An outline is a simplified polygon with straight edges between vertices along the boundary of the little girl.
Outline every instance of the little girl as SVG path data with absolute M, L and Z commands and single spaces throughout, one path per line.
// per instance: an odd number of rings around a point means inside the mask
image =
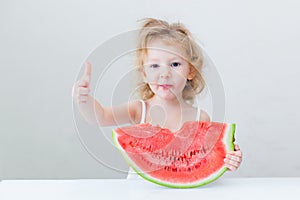
M 170 24 L 165 21 L 149 18 L 151 19 L 145 19 L 138 36 L 138 41 L 136 53 L 136 67 L 143 80 L 139 85 L 141 101 L 132 101 L 119 106 L 109 107 L 104 107 L 90 95 L 91 65 L 86 61 L 85 71 L 80 80 L 73 85 L 73 97 L 78 106 L 80 112 L 89 123 L 104 126 L 113 126 L 128 123 L 132 124 L 145 123 L 150 123 L 154 125 L 159 125 L 172 131 L 178 130 L 187 121 L 210 121 L 209 115 L 198 106 L 197 108 L 193 107 L 193 101 L 196 95 L 202 91 L 205 85 L 201 72 L 203 63 L 203 58 L 200 47 L 197 44 L 190 33 L 182 23 L 176 23 Z M 229 170 L 234 171 L 239 167 L 242 160 L 242 153 L 236 144 L 234 151 L 228 152 L 224 161 L 226 166 Z

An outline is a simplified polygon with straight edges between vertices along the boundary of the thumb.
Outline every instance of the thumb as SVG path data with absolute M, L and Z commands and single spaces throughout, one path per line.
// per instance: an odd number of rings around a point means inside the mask
M 85 69 L 84 73 L 83 77 L 84 75 L 83 79 L 87 82 L 89 83 L 91 79 L 91 65 L 87 60 L 85 63 Z
M 234 150 L 239 151 L 240 149 L 240 148 L 236 143 L 234 146 Z

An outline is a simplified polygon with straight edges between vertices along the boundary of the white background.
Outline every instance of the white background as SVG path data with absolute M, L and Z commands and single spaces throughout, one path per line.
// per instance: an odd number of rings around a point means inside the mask
M 118 153 L 105 138 L 110 138 L 111 128 L 104 129 L 107 133 L 105 137 L 101 133 L 94 137 L 100 138 L 87 148 L 94 154 L 90 155 L 80 142 L 73 118 L 71 88 L 79 73 L 83 62 L 97 47 L 115 35 L 138 28 L 137 20 L 147 17 L 161 18 L 170 22 L 182 21 L 205 47 L 209 55 L 213 59 L 222 78 L 226 96 L 226 121 L 237 123 L 236 140 L 244 153 L 244 162 L 236 173 L 227 173 L 228 176 L 243 177 L 300 176 L 300 167 L 299 132 L 298 122 L 300 118 L 299 109 L 300 92 L 299 88 L 300 60 L 300 3 L 296 0 L 257 0 L 247 1 L 229 0 L 181 1 L 177 0 L 161 1 L 82 1 L 59 0 L 53 1 L 29 0 L 30 1 L 2 0 L 0 4 L 0 98 L 0 179 L 97 178 L 110 178 L 125 177 L 126 173 L 121 173 L 111 169 L 98 162 L 94 157 L 99 154 L 106 162 L 126 170 L 126 164 Z M 81 127 L 86 128 L 86 134 L 100 132 L 97 128 L 92 128 L 82 122 Z M 108 88 L 97 97 L 105 98 Z

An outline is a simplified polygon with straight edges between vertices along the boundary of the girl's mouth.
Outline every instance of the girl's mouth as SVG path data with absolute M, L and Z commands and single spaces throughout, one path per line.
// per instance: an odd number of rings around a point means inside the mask
M 159 84 L 158 86 L 163 88 L 164 89 L 168 89 L 172 87 L 172 85 L 170 84 Z

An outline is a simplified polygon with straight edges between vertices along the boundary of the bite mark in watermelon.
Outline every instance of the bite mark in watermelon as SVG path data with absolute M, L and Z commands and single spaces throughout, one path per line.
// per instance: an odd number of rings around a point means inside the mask
M 202 186 L 212 182 L 222 176 L 227 169 L 224 165 L 224 161 L 227 151 L 234 149 L 233 141 L 235 129 L 235 124 L 230 124 L 215 122 L 210 122 L 193 121 L 184 123 L 180 130 L 173 132 L 168 129 L 146 123 L 147 124 L 141 124 L 119 128 L 113 131 L 113 139 L 116 146 L 121 152 L 128 164 L 142 177 L 147 180 L 160 185 L 177 188 L 189 188 Z

